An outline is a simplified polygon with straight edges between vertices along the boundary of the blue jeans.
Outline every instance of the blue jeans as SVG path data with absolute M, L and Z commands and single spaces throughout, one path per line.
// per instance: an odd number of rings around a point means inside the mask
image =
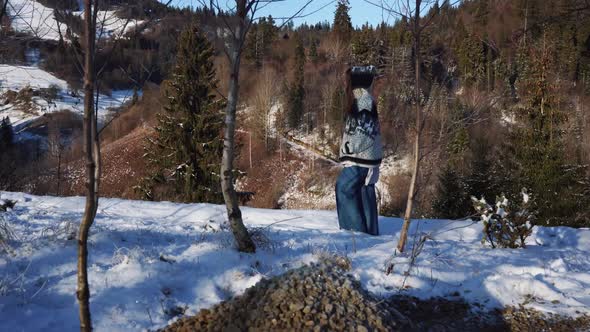
M 375 235 L 379 235 L 378 222 L 378 215 L 375 189 L 374 185 L 365 186 L 365 180 L 369 171 L 367 167 L 351 166 L 343 169 L 338 178 L 336 184 L 336 199 L 339 224 L 341 229 L 357 231 Z

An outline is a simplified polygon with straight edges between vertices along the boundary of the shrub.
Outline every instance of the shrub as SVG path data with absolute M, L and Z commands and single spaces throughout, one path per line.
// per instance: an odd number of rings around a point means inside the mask
M 459 219 L 465 217 L 465 213 L 469 208 L 469 202 L 466 198 L 467 198 L 468 187 L 463 176 L 457 172 L 455 168 L 448 165 L 439 176 L 439 183 L 437 187 L 436 196 L 433 205 L 433 209 L 436 216 L 440 218 L 453 219 Z
M 0 252 L 7 251 L 7 253 L 10 249 L 9 242 L 15 239 L 15 235 L 8 221 L 6 210 L 10 208 L 11 210 L 14 206 L 14 202 L 9 200 L 0 200 Z
M 523 189 L 521 193 L 523 202 L 514 209 L 510 207 L 508 199 L 503 194 L 497 198 L 495 208 L 489 205 L 484 198 L 479 200 L 472 196 L 472 200 L 476 211 L 480 214 L 484 225 L 482 243 L 489 242 L 492 248 L 500 247 L 503 248 L 524 248 L 526 239 L 531 235 L 534 224 L 534 212 L 529 208 L 532 206 L 529 194 Z

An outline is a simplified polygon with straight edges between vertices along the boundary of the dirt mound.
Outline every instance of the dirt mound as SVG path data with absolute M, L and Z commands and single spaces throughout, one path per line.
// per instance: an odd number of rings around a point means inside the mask
M 162 330 L 166 332 L 177 331 L 358 331 L 390 331 L 401 330 L 404 324 L 402 315 L 392 315 L 391 309 L 387 309 L 360 286 L 358 282 L 346 274 L 345 270 L 336 262 L 324 262 L 318 265 L 303 267 L 274 278 L 263 280 L 249 289 L 242 295 L 221 303 L 213 308 L 201 310 L 196 316 L 182 319 Z

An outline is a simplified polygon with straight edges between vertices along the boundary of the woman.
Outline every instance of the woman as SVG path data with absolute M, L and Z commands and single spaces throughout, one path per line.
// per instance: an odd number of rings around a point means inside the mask
M 377 205 L 375 191 L 375 184 L 378 180 L 379 174 L 379 168 L 382 158 L 382 150 L 380 130 L 376 103 L 372 95 L 372 86 L 376 71 L 375 66 L 367 67 L 353 67 L 347 70 L 346 74 L 347 86 L 347 106 L 344 131 L 340 152 L 340 160 L 344 167 L 336 183 L 336 196 L 338 217 L 340 228 L 350 230 L 363 232 L 373 235 L 379 235 Z

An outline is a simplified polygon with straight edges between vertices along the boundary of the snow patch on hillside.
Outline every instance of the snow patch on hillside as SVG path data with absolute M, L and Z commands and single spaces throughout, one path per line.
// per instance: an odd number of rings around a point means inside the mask
M 256 254 L 241 254 L 235 250 L 231 233 L 226 227 L 226 208 L 220 205 L 160 203 L 101 198 L 96 222 L 91 231 L 89 265 L 92 315 L 96 331 L 122 331 L 152 329 L 165 325 L 173 319 L 165 313 L 174 307 L 186 308 L 186 314 L 192 314 L 242 292 L 260 280 L 316 260 L 327 252 L 348 256 L 352 262 L 352 274 L 370 291 L 381 297 L 400 292 L 425 298 L 432 296 L 455 297 L 458 293 L 472 303 L 477 302 L 485 308 L 520 304 L 543 311 L 575 316 L 590 313 L 590 229 L 537 228 L 529 239 L 527 249 L 490 249 L 480 244 L 482 225 L 466 221 L 422 220 L 413 222 L 409 235 L 412 241 L 414 234 L 429 233 L 433 239 L 428 240 L 407 277 L 409 256 L 397 256 L 393 274 L 386 275 L 383 268 L 390 259 L 403 221 L 393 218 L 380 218 L 381 236 L 340 231 L 335 211 L 268 210 L 243 208 L 245 225 L 265 236 Z M 15 210 L 5 214 L 18 239 L 11 242 L 12 252 L 0 256 L 0 331 L 78 331 L 77 305 L 75 297 L 76 279 L 76 243 L 73 239 L 83 212 L 84 197 L 61 198 L 2 192 L 2 199 L 18 200 Z
M 83 114 L 84 107 L 83 106 L 84 96 L 82 92 L 73 91 L 64 80 L 57 78 L 52 74 L 37 67 L 31 66 L 0 65 L 0 95 L 10 90 L 17 92 L 25 88 L 30 87 L 33 91 L 37 91 L 53 87 L 57 89 L 57 98 L 54 100 L 48 100 L 40 96 L 36 96 L 32 97 L 33 109 L 24 111 L 12 103 L 8 103 L 0 106 L 0 118 L 9 117 L 12 123 L 17 126 L 26 124 L 27 122 L 45 114 L 62 110 L 69 110 L 79 114 Z M 112 91 L 111 96 L 99 94 L 98 114 L 99 122 L 102 123 L 106 120 L 114 108 L 118 108 L 124 103 L 132 99 L 133 92 L 128 90 Z
M 58 23 L 55 17 L 53 9 L 43 6 L 42 4 L 32 0 L 10 0 L 8 7 L 8 13 L 12 21 L 12 27 L 15 31 L 28 33 L 40 39 L 53 40 L 59 40 L 59 34 Z M 62 33 L 65 33 L 65 28 L 62 24 Z
M 10 0 L 8 7 L 8 11 L 12 21 L 12 26 L 15 31 L 28 33 L 38 38 L 48 40 L 59 40 L 59 31 L 58 27 L 59 23 L 56 19 L 54 9 L 46 7 L 34 0 Z M 116 15 L 116 11 L 110 10 L 108 11 L 98 11 L 97 16 L 98 26 L 96 31 L 98 37 L 105 38 L 115 36 L 121 36 L 144 22 L 140 20 L 129 20 L 121 18 Z M 65 35 L 66 30 L 66 26 L 62 23 L 60 27 L 62 35 Z M 73 12 L 73 14 L 82 17 L 84 12 L 82 10 Z

